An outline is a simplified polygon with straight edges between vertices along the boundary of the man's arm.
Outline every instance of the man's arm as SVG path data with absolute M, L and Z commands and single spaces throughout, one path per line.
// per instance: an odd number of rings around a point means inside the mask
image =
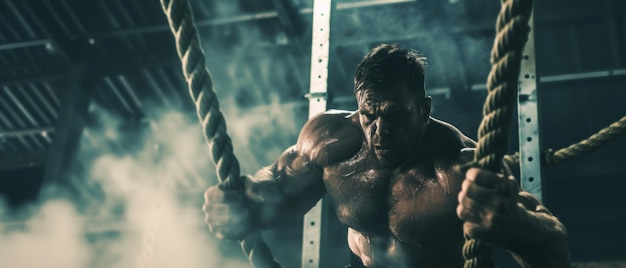
M 533 196 L 529 192 L 521 191 L 519 194 L 519 204 L 521 215 L 517 231 L 511 233 L 508 244 L 502 246 L 510 251 L 518 262 L 525 267 L 569 267 L 570 263 L 568 236 L 564 225 L 544 206 Z
M 241 238 L 251 229 L 268 228 L 275 227 L 305 214 L 326 193 L 323 178 L 323 169 L 327 166 L 342 160 L 354 153 L 360 148 L 360 136 L 347 121 L 347 113 L 334 112 L 321 114 L 308 121 L 302 129 L 296 144 L 284 151 L 274 164 L 261 169 L 253 176 L 245 176 L 244 189 L 226 190 L 218 186 L 210 187 L 205 193 L 205 203 L 203 207 L 206 216 L 205 220 L 211 230 L 219 237 L 233 239 Z M 345 137 L 357 137 L 352 139 Z
M 284 152 L 274 164 L 260 170 L 253 176 L 245 176 L 243 189 L 224 189 L 219 185 L 212 186 L 205 191 L 205 202 L 203 206 L 206 221 L 210 229 L 218 238 L 235 239 L 241 239 L 251 230 L 274 227 L 281 224 L 296 215 L 304 214 L 324 193 L 321 168 L 310 162 L 308 156 L 297 151 L 297 146 L 293 146 Z
M 255 175 L 247 178 L 245 184 L 245 196 L 250 205 L 254 224 L 260 228 L 274 227 L 283 223 L 290 219 L 304 215 L 325 193 L 322 176 L 323 172 L 320 167 L 312 163 L 308 155 L 304 154 L 298 150 L 298 145 L 294 145 L 285 151 L 275 163 L 258 171 Z
M 461 219 L 465 221 L 464 231 L 474 238 L 491 245 L 503 247 L 512 253 L 520 265 L 527 267 L 569 267 L 570 260 L 567 234 L 565 228 L 559 220 L 554 216 L 530 194 L 520 190 L 517 182 L 512 176 L 507 177 L 482 169 L 472 168 L 467 171 L 459 198 L 457 213 Z
M 296 144 L 285 151 L 273 165 L 262 169 L 246 181 L 246 197 L 250 202 L 256 224 L 262 228 L 272 227 L 287 220 L 302 216 L 316 204 L 326 192 L 323 177 L 323 168 L 353 156 L 359 149 L 361 145 L 361 134 L 350 122 L 349 112 L 341 111 L 330 111 L 321 114 L 309 120 L 302 129 Z
M 253 176 L 245 176 L 243 189 L 223 189 L 221 185 L 216 185 L 207 189 L 204 195 L 205 201 L 203 208 L 205 215 L 205 220 L 211 230 L 218 238 L 235 239 L 241 239 L 252 230 L 274 227 L 283 223 L 294 215 L 304 214 L 324 193 L 321 169 L 307 160 L 307 156 L 298 152 L 296 145 L 284 152 L 274 164 L 260 170 Z

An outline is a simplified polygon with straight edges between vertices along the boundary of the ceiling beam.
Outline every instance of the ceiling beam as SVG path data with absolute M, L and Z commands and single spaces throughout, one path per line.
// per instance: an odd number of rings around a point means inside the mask
M 49 44 L 50 44 L 51 40 L 46 38 L 42 38 L 40 39 L 36 39 L 20 41 L 1 44 L 0 45 L 0 51 L 3 50 L 9 50 L 16 49 L 33 47 L 40 46 L 45 46 Z
M 581 19 L 606 16 L 606 10 L 599 4 L 599 8 L 590 10 L 583 7 L 568 7 L 567 12 L 550 13 L 550 16 L 537 16 L 535 25 L 539 27 L 545 24 L 552 24 L 558 22 L 564 22 Z M 132 35 L 139 35 L 148 33 L 163 32 L 169 31 L 169 26 L 165 24 L 138 27 L 72 36 L 66 38 L 76 41 L 93 40 Z M 285 16 L 281 14 L 280 9 L 277 11 L 271 11 L 240 15 L 221 18 L 215 18 L 195 21 L 198 27 L 204 27 L 228 24 L 249 22 L 258 20 L 279 19 Z M 396 4 L 414 3 L 414 0 L 368 0 L 364 1 L 341 3 L 337 3 L 337 11 Z M 51 38 L 37 39 L 0 44 L 0 50 L 5 50 L 38 46 L 43 46 L 60 42 L 53 35 Z M 486 21 L 483 23 L 472 23 L 471 25 L 453 26 L 453 34 L 466 34 L 486 32 L 494 32 L 494 26 L 493 21 Z M 312 13 L 312 8 L 299 8 L 296 13 L 300 15 L 308 15 Z M 613 9 L 614 15 L 626 14 L 626 12 L 618 9 Z M 394 39 L 399 38 L 396 36 L 390 36 L 385 39 Z M 410 36 L 398 37 L 402 39 L 410 38 Z M 272 0 L 275 2 L 283 2 L 280 0 Z
M 40 73 L 24 75 L 8 77 L 3 77 L 0 81 L 0 86 L 11 86 L 19 84 L 35 83 L 40 82 L 45 82 L 56 81 L 61 80 L 66 78 L 67 74 L 68 73 L 57 72 L 53 73 Z
M 87 119 L 88 109 L 91 102 L 95 87 L 95 84 L 101 76 L 92 69 L 85 67 L 100 64 L 92 58 L 93 53 L 88 53 L 81 63 L 73 66 L 68 79 L 70 83 L 62 98 L 61 109 L 55 127 L 55 134 L 47 158 L 43 182 L 45 184 L 57 184 L 66 185 L 71 170 L 75 163 L 80 140 Z
M 113 64 L 104 64 L 98 65 L 97 73 L 101 76 L 108 76 L 138 72 L 147 68 L 152 68 L 160 66 L 180 66 L 180 61 L 177 56 L 173 54 L 171 57 L 163 57 L 151 60 L 135 61 L 118 61 Z M 31 83 L 57 81 L 62 80 L 69 81 L 69 74 L 65 71 L 56 72 L 44 73 L 40 73 L 17 76 L 9 77 L 3 77 L 0 81 L 0 86 L 7 86 Z
M 248 14 L 243 14 L 220 18 L 215 18 L 195 21 L 196 26 L 200 28 L 205 27 L 238 23 L 251 22 L 259 20 L 276 19 L 280 19 L 281 13 L 278 11 L 267 11 Z M 130 35 L 138 35 L 147 33 L 164 32 L 169 32 L 171 28 L 166 24 L 159 25 L 146 26 L 110 31 L 105 31 L 98 33 L 91 33 L 86 35 L 72 36 L 71 39 L 97 39 L 115 37 Z M 413 3 L 415 0 L 366 0 L 364 1 L 346 3 L 337 3 L 336 10 L 349 10 L 368 7 L 407 3 Z M 296 14 L 303 15 L 308 15 L 312 14 L 312 8 L 308 7 L 306 8 L 296 9 Z
M 24 136 L 41 135 L 48 135 L 46 134 L 54 131 L 54 127 L 50 126 L 46 127 L 42 127 L 27 129 L 16 129 L 0 131 L 0 139 L 5 138 L 11 138 Z

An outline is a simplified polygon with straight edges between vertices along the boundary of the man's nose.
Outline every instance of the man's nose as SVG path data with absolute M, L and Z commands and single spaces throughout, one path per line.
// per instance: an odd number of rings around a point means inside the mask
M 376 120 L 376 134 L 379 136 L 384 136 L 390 133 L 389 128 L 388 122 L 382 117 L 378 117 Z

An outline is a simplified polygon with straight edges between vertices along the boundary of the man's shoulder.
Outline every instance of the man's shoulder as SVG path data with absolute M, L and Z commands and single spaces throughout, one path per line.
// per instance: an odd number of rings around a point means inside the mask
M 428 134 L 423 138 L 427 139 L 426 144 L 432 160 L 439 165 L 448 166 L 451 164 L 456 165 L 460 163 L 472 162 L 476 145 L 475 141 L 470 138 L 461 132 L 458 128 L 451 124 L 444 121 L 433 118 L 430 119 Z
M 363 135 L 354 112 L 338 110 L 331 110 L 319 114 L 310 119 L 301 130 L 297 145 L 300 152 L 308 155 L 312 161 L 325 165 L 344 160 L 354 155 L 360 150 L 363 140 Z
M 455 147 L 459 149 L 464 148 L 476 148 L 476 142 L 471 138 L 466 135 L 460 130 L 455 126 L 445 121 L 433 118 L 431 118 L 431 131 L 432 129 L 431 137 L 436 138 L 441 145 Z
M 341 124 L 352 123 L 355 113 L 354 111 L 342 110 L 336 110 L 328 110 L 318 114 L 314 116 L 308 120 L 307 125 L 312 124 L 328 123 L 335 124 Z
M 307 121 L 302 129 L 301 134 L 317 133 L 318 134 L 332 132 L 339 132 L 347 130 L 359 130 L 358 126 L 358 122 L 354 112 L 342 110 L 329 110 L 316 115 Z

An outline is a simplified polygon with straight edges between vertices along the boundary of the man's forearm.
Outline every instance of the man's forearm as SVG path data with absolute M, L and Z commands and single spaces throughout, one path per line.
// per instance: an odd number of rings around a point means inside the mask
M 513 233 L 515 234 L 505 247 L 513 253 L 520 264 L 526 267 L 552 267 L 556 268 L 563 267 L 569 267 L 570 261 L 568 238 L 565 228 L 559 220 L 547 212 L 542 212 L 526 211 L 522 217 L 523 219 L 518 227 L 518 231 Z
M 277 178 L 275 166 L 272 165 L 258 170 L 254 176 L 248 176 L 245 185 L 246 197 L 251 208 L 253 220 L 255 227 L 263 229 L 275 227 L 280 224 L 282 218 L 284 218 L 284 207 L 285 199 L 281 188 Z

